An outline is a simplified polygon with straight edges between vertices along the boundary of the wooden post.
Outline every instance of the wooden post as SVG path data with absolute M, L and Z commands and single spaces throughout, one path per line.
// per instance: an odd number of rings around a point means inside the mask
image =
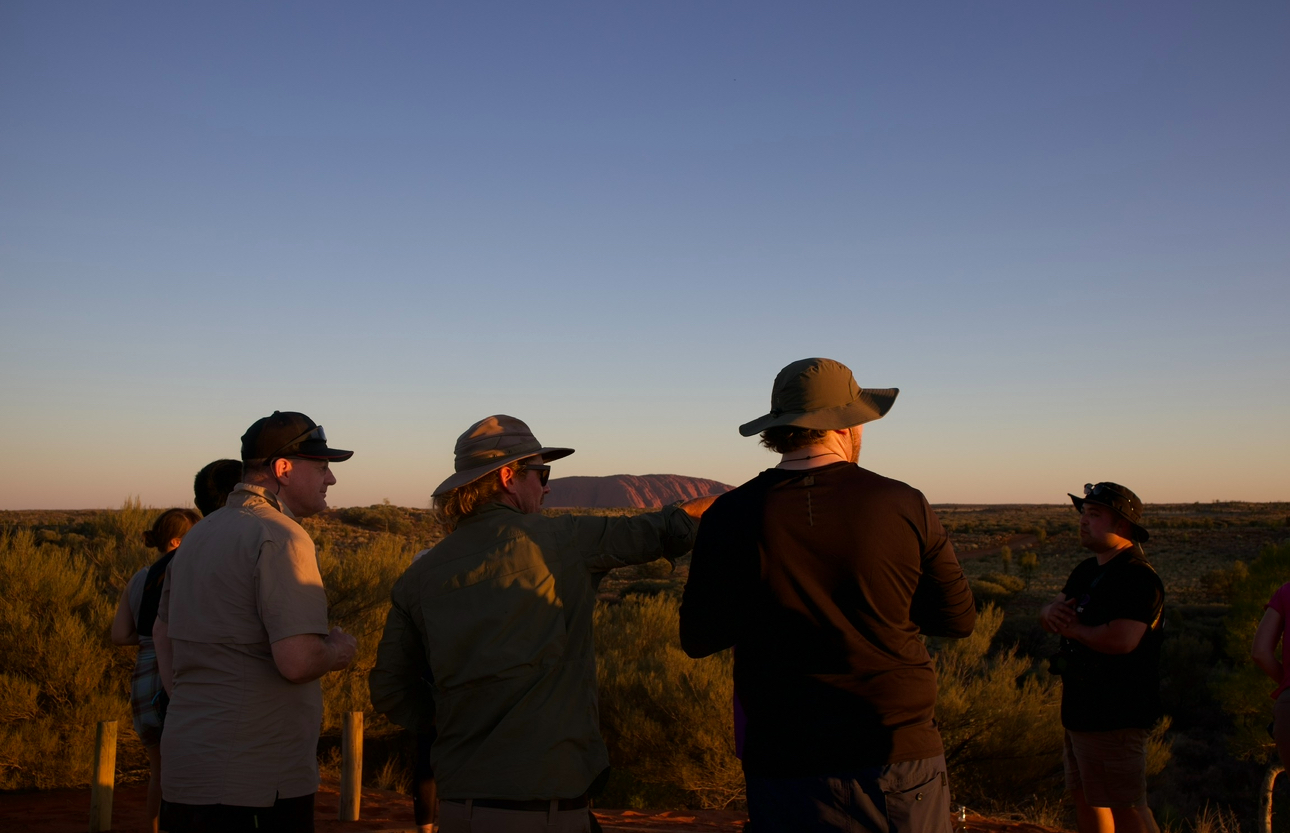
M 96 744 L 94 759 L 94 769 L 91 787 L 91 802 L 89 828 L 90 833 L 99 833 L 112 830 L 112 819 L 117 729 L 117 721 L 106 721 L 97 723 Z
M 1272 829 L 1273 809 L 1273 789 L 1277 776 L 1285 770 L 1275 757 L 1266 770 L 1260 795 L 1261 801 L 1261 828 L 1264 833 L 1271 833 Z
M 348 712 L 344 717 L 342 729 L 342 762 L 339 809 L 339 819 L 343 821 L 357 821 L 360 817 L 363 735 L 363 712 Z

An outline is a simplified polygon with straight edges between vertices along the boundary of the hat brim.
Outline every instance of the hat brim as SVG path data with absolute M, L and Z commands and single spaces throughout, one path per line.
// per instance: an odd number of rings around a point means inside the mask
M 1085 502 L 1091 502 L 1110 509 L 1122 518 L 1129 523 L 1134 533 L 1132 539 L 1140 543 L 1145 542 L 1149 540 L 1149 532 L 1143 527 L 1130 520 L 1112 505 L 1094 499 L 1090 497 L 1079 497 L 1073 494 L 1067 493 L 1076 509 L 1081 512 Z
M 561 459 L 574 453 L 574 448 L 544 447 L 534 451 L 527 451 L 496 459 L 478 467 L 455 473 L 442 482 L 432 493 L 432 497 L 438 497 L 447 492 L 468 484 L 513 462 L 541 455 L 545 463 Z
M 307 453 L 299 451 L 285 456 L 316 460 L 320 460 L 332 462 L 342 462 L 348 460 L 353 456 L 354 452 L 348 450 L 323 448 L 311 450 Z
M 842 406 L 814 411 L 770 413 L 739 427 L 740 435 L 747 437 L 761 433 L 769 428 L 789 425 L 818 430 L 839 430 L 862 424 L 882 418 L 891 408 L 899 392 L 897 388 L 885 389 L 863 389 L 855 400 Z

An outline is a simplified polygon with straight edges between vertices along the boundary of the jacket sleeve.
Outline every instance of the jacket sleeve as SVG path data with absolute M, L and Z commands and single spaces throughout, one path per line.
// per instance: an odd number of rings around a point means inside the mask
M 694 544 L 698 523 L 684 511 L 674 505 L 665 507 L 660 511 L 633 516 L 611 517 L 566 516 L 572 547 L 584 554 L 587 568 L 594 575 L 614 568 L 666 558 L 673 561 L 691 549 Z
M 376 711 L 386 715 L 391 722 L 418 733 L 428 732 L 434 725 L 435 713 L 431 690 L 432 676 L 422 641 L 411 618 L 401 606 L 396 598 L 387 617 L 383 635 L 378 647 L 376 663 L 369 675 L 369 687 L 372 704 Z
M 719 498 L 705 515 L 700 525 L 680 610 L 680 643 L 687 655 L 697 659 L 734 646 L 744 631 L 747 609 L 755 590 L 749 583 L 755 583 L 760 571 L 760 562 L 756 547 L 739 539 L 737 526 L 729 521 Z
M 922 558 L 922 572 L 911 605 L 911 618 L 924 635 L 957 638 L 970 636 L 975 626 L 976 613 L 975 601 L 949 538 L 932 509 L 923 497 L 923 518 L 924 542 Z

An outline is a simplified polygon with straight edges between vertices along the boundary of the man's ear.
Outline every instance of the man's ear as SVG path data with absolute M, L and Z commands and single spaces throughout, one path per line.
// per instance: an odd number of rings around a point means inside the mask
M 516 473 L 511 467 L 504 467 L 498 471 L 502 489 L 508 493 L 513 493 L 515 489 Z
M 276 478 L 281 480 L 289 474 L 293 466 L 290 460 L 286 458 L 278 458 L 273 461 L 273 472 Z

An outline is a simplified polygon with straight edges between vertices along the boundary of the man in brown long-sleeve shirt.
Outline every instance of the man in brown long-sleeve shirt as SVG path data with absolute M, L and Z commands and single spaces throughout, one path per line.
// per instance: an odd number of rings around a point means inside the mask
M 882 417 L 895 400 L 897 389 L 860 389 L 847 367 L 829 359 L 805 359 L 783 369 L 774 382 L 771 413 L 739 428 L 744 437 L 762 433 L 762 444 L 783 455 L 780 464 L 716 500 L 699 531 L 681 611 L 681 643 L 688 654 L 698 658 L 736 645 L 735 692 L 747 717 L 743 758 L 751 825 L 758 830 L 871 830 L 877 833 L 950 833 L 949 797 L 943 748 L 934 720 L 936 673 L 919 635 L 965 637 L 975 623 L 974 601 L 946 533 L 920 491 L 857 466 L 863 423 Z

